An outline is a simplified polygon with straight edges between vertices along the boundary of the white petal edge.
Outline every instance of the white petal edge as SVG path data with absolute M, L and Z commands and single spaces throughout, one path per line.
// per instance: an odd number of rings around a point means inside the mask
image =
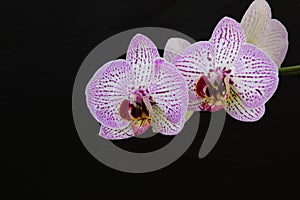
M 129 124 L 128 126 L 122 129 L 112 129 L 103 125 L 101 125 L 99 135 L 100 136 L 106 139 L 113 140 L 117 140 L 126 139 L 134 136 L 134 133 L 132 128 L 132 124 Z
M 289 41 L 288 43 L 288 33 L 286 29 L 282 23 L 275 19 L 272 19 L 268 25 L 267 29 L 265 31 L 262 36 L 258 39 L 256 46 L 261 49 L 267 54 L 269 55 L 279 68 L 281 65 L 287 53 Z
M 164 54 L 163 56 L 168 62 L 172 62 L 174 57 L 181 53 L 185 48 L 191 45 L 192 44 L 188 41 L 184 39 L 180 38 L 170 38 L 167 42 L 164 50 Z
M 241 25 L 243 29 L 246 36 L 247 42 L 256 45 L 259 39 L 265 31 L 271 19 L 271 10 L 269 4 L 264 0 L 254 0 L 253 2 L 246 11 L 241 21 Z

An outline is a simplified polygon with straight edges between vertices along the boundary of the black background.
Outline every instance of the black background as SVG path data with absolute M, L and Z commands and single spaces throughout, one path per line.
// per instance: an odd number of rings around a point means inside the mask
M 220 139 L 211 153 L 203 159 L 197 159 L 198 151 L 206 132 L 210 113 L 201 114 L 198 136 L 189 149 L 180 159 L 162 170 L 145 174 L 127 174 L 106 167 L 90 155 L 81 142 L 77 134 L 73 123 L 71 105 L 72 89 L 76 74 L 83 60 L 92 49 L 105 39 L 122 31 L 134 28 L 151 26 L 170 28 L 186 34 L 197 40 L 208 40 L 215 25 L 223 16 L 230 16 L 239 21 L 252 0 L 228 0 L 194 1 L 190 0 L 140 1 L 110 1 L 46 2 L 46 1 L 32 2 L 24 1 L 7 3 L 1 6 L 0 56 L 1 126 L 4 174 L 3 178 L 5 199 L 13 199 L 19 195 L 38 199 L 85 198 L 136 199 L 176 198 L 180 196 L 187 199 L 300 199 L 299 166 L 300 153 L 299 112 L 299 91 L 300 77 L 280 77 L 280 83 L 277 92 L 266 105 L 266 113 L 260 121 L 253 123 L 244 123 L 236 121 L 228 116 Z M 278 1 L 270 0 L 273 17 L 278 19 L 287 27 L 290 43 L 288 53 L 282 66 L 287 66 L 300 64 L 300 27 L 299 19 L 300 1 L 294 0 Z M 149 142 L 145 140 L 140 143 L 134 139 L 127 142 L 121 141 L 119 145 L 139 151 L 139 148 L 151 148 L 156 142 L 167 142 L 170 138 L 155 135 L 156 139 Z

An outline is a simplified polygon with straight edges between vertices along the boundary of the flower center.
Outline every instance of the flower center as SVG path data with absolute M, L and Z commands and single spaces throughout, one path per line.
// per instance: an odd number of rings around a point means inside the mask
M 229 81 L 230 80 L 227 71 L 223 71 L 216 69 L 218 70 L 210 70 L 208 74 L 206 75 L 201 76 L 197 82 L 196 85 L 195 91 L 198 96 L 204 99 L 204 100 L 201 104 L 201 110 L 207 110 L 213 112 L 218 110 L 224 107 L 228 98 L 230 88 Z
M 145 132 L 150 126 L 152 118 L 152 105 L 155 103 L 150 101 L 150 97 L 146 95 L 147 94 L 143 91 L 137 90 L 139 91 L 137 91 L 130 95 L 130 100 L 125 100 L 121 103 L 119 111 L 120 116 L 124 119 L 127 120 L 132 121 L 132 126 L 133 130 L 136 135 L 139 135 Z

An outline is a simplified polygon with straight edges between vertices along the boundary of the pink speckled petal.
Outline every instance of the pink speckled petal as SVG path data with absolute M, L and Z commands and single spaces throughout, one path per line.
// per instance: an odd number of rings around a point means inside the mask
M 173 59 L 173 63 L 181 73 L 184 77 L 188 86 L 189 99 L 190 103 L 189 104 L 189 110 L 195 110 L 193 111 L 200 110 L 194 106 L 190 106 L 190 105 L 194 105 L 198 102 L 203 100 L 196 94 L 196 84 L 202 75 L 208 73 L 209 69 L 214 69 L 214 51 L 213 46 L 210 42 L 202 41 L 193 44 L 185 49 L 177 56 Z
M 182 129 L 184 125 L 185 119 L 185 117 L 184 117 L 177 123 L 173 123 L 168 120 L 164 112 L 157 106 L 153 106 L 153 111 L 152 128 L 154 133 L 160 132 L 161 134 L 168 135 L 175 135 L 179 133 Z
M 111 128 L 125 128 L 130 122 L 126 120 L 122 119 L 119 113 L 119 109 L 122 101 L 129 98 L 130 90 L 133 86 L 131 71 L 131 68 L 127 61 L 123 60 L 115 60 L 107 63 L 98 70 L 94 75 L 88 84 L 86 88 L 86 98 L 89 110 L 92 114 L 96 120 L 102 124 Z
M 241 23 L 241 25 L 244 31 L 245 35 L 246 35 L 247 43 L 251 43 L 255 45 L 257 44 L 257 40 L 261 37 L 267 28 L 268 25 L 271 19 L 271 10 L 268 4 L 265 0 L 255 0 L 249 7 L 243 17 Z
M 255 108 L 263 104 L 271 98 L 277 88 L 278 84 L 278 69 L 276 65 L 264 52 L 257 48 L 253 45 L 249 44 L 244 44 L 241 49 L 235 64 L 236 68 L 236 73 L 232 75 L 231 79 L 236 90 L 238 94 L 246 106 L 250 108 Z
M 168 120 L 173 123 L 178 123 L 184 116 L 187 109 L 188 103 L 188 95 L 187 86 L 184 78 L 176 68 L 174 65 L 160 58 L 155 61 L 155 73 L 154 78 L 148 88 L 149 94 L 152 98 L 156 105 L 160 107 L 165 113 Z
M 256 108 L 249 108 L 246 106 L 244 104 L 237 93 L 233 87 L 231 87 L 229 97 L 227 101 L 227 104 L 224 109 L 229 115 L 238 120 L 246 122 L 253 122 L 259 120 L 264 114 L 265 110 L 265 106 L 263 105 L 260 106 Z
M 185 48 L 191 45 L 191 43 L 184 39 L 180 38 L 172 38 L 168 40 L 164 50 L 164 56 L 163 56 L 168 62 L 172 62 L 174 57 L 181 53 Z
M 159 55 L 157 48 L 151 40 L 145 36 L 140 34 L 136 34 L 131 41 L 127 51 L 126 60 L 129 61 L 132 66 L 132 72 L 134 81 L 134 85 L 135 89 L 144 89 L 151 80 L 154 72 L 154 66 L 153 62 Z
M 203 108 L 202 103 L 206 102 L 208 100 L 205 98 L 200 98 L 200 96 L 198 100 L 190 101 L 189 100 L 188 110 L 195 111 L 204 111 Z
M 235 21 L 235 20 L 228 17 L 224 17 L 217 25 L 214 30 L 212 36 L 210 40 L 214 45 L 215 55 L 215 66 L 216 68 L 225 69 L 233 71 L 235 69 L 233 64 L 236 58 L 242 44 L 246 42 L 245 36 L 241 27 L 240 24 Z
M 286 55 L 288 48 L 288 33 L 285 27 L 278 20 L 274 19 L 272 19 L 268 25 L 267 28 L 262 36 L 257 40 L 256 45 L 258 47 L 263 50 L 266 54 L 270 56 L 275 63 L 276 63 L 278 67 L 280 67 Z
M 107 139 L 111 140 L 115 140 L 126 139 L 134 136 L 134 133 L 132 128 L 132 124 L 131 124 L 126 127 L 122 129 L 112 129 L 101 124 L 100 131 L 99 135 L 104 138 Z

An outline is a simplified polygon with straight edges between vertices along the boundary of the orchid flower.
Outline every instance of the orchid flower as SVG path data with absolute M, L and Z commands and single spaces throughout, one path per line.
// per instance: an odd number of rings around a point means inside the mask
M 283 61 L 286 55 L 288 47 L 288 34 L 284 26 L 277 20 L 271 18 L 271 10 L 269 4 L 264 0 L 254 0 L 244 15 L 241 22 L 241 26 L 245 34 L 246 42 L 254 45 L 260 49 L 272 59 L 280 69 L 281 64 Z M 164 57 L 168 62 L 173 62 L 174 57 L 180 53 L 186 48 L 192 44 L 184 39 L 178 38 L 171 38 L 167 42 L 164 53 Z M 188 110 L 187 113 L 186 118 L 188 118 L 192 115 L 192 111 Z
M 142 134 L 151 126 L 154 132 L 159 132 L 166 135 L 173 135 L 178 133 L 182 130 L 185 121 L 184 117 L 187 110 L 188 102 L 188 95 L 187 86 L 184 78 L 174 65 L 161 58 L 156 47 L 145 35 L 138 34 L 133 37 L 130 43 L 125 60 L 122 59 L 111 61 L 105 64 L 97 71 L 89 82 L 86 88 L 86 98 L 88 107 L 91 113 L 94 117 L 101 125 L 99 135 L 107 139 L 123 139 Z
M 246 42 L 254 45 L 262 50 L 270 57 L 271 57 L 278 67 L 280 67 L 286 55 L 288 47 L 288 34 L 286 28 L 282 24 L 282 23 L 275 19 L 271 19 L 271 10 L 269 4 L 264 0 L 255 0 L 249 7 L 245 13 L 241 21 L 241 25 L 243 29 L 246 36 Z
M 186 79 L 189 91 L 189 105 L 188 109 L 194 111 L 209 111 L 213 112 L 218 110 L 224 108 L 229 115 L 238 120 L 245 121 L 255 121 L 261 118 L 265 112 L 265 108 L 264 104 L 269 100 L 275 91 L 278 85 L 278 68 L 274 61 L 261 50 L 251 44 L 246 43 L 246 37 L 240 24 L 233 19 L 225 17 L 216 26 L 209 41 L 203 41 L 197 42 L 187 47 L 178 55 L 173 58 L 172 61 Z

